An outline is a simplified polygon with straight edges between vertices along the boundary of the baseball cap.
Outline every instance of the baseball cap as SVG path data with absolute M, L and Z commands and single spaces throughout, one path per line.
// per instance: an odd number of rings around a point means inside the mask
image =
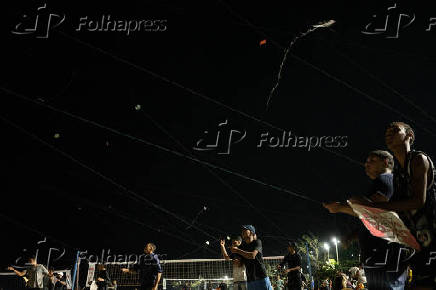
M 255 229 L 256 228 L 252 225 L 242 225 L 242 228 L 250 231 L 254 234 L 256 234 Z

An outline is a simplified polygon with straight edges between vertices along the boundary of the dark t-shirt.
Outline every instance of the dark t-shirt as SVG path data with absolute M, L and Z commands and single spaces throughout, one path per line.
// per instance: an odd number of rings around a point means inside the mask
M 152 253 L 151 255 L 142 256 L 138 264 L 135 264 L 133 268 L 139 272 L 139 278 L 141 287 L 150 287 L 154 286 L 158 275 L 158 273 L 162 273 L 161 265 L 157 254 Z
M 374 269 L 395 270 L 399 266 L 400 271 L 397 272 L 401 274 L 405 265 L 397 265 L 401 246 L 397 243 L 389 243 L 385 240 L 371 235 L 369 231 L 361 223 L 358 237 L 359 235 L 359 242 L 361 250 L 361 259 L 365 266 L 365 270 Z M 375 179 L 373 180 L 369 190 L 365 196 L 370 199 L 371 195 L 378 194 L 385 196 L 389 201 L 393 196 L 394 191 L 393 182 L 393 175 L 390 173 L 385 173 L 380 175 Z
M 257 250 L 258 252 L 254 259 L 250 259 L 242 258 L 242 262 L 243 262 L 246 268 L 247 282 L 263 279 L 267 277 L 266 270 L 263 260 L 262 249 L 262 244 L 261 240 L 257 239 L 247 245 L 244 241 L 240 247 L 241 250 L 248 252 L 252 252 Z
M 293 270 L 293 271 L 287 273 L 288 281 L 288 289 L 301 289 L 302 282 L 301 278 L 301 274 L 300 270 Z M 284 258 L 280 265 L 282 266 L 286 264 L 288 269 L 293 268 L 299 266 L 301 267 L 301 257 L 298 253 L 292 254 L 292 256 L 289 252 Z
M 96 279 L 97 281 L 96 283 L 100 290 L 100 288 L 106 289 L 105 288 L 105 287 L 111 284 L 110 278 L 108 274 L 107 270 L 99 270 L 101 271 L 97 271 L 96 276 L 95 274 L 96 278 L 100 278 L 104 279 L 104 281 L 99 281 Z
M 301 266 L 301 256 L 297 253 L 296 253 L 292 255 L 289 252 L 284 258 L 280 265 L 283 266 L 286 264 L 288 269 L 297 267 L 298 266 L 302 267 Z M 300 272 L 299 270 L 295 270 L 288 273 L 288 279 L 295 279 L 300 277 Z

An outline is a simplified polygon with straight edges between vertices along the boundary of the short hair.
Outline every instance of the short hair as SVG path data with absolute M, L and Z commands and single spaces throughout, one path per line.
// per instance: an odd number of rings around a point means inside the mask
M 368 156 L 374 156 L 384 161 L 387 161 L 388 167 L 388 168 L 392 170 L 394 166 L 394 159 L 392 155 L 392 154 L 387 151 L 381 150 L 374 150 L 369 153 Z
M 289 240 L 287 243 L 288 247 L 291 247 L 295 249 L 296 251 L 297 249 L 296 241 L 294 240 Z
M 239 235 L 235 235 L 237 236 L 233 236 L 232 240 L 238 241 L 242 242 L 242 237 Z
M 36 260 L 36 256 L 35 255 L 31 255 L 27 257 L 29 258 L 27 259 L 30 263 L 30 260 Z
M 152 248 L 153 253 L 156 249 L 156 245 L 154 243 L 150 242 L 148 243 L 147 244 L 147 245 L 150 244 Z
M 397 121 L 395 122 L 390 123 L 389 127 L 397 125 L 404 127 L 407 134 L 411 134 L 412 135 L 410 141 L 410 145 L 414 145 L 413 144 L 415 140 L 415 133 L 411 126 L 408 124 L 403 122 Z

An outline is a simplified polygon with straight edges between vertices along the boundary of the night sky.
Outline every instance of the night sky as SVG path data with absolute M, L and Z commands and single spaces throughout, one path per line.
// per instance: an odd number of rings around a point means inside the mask
M 384 148 L 384 129 L 389 122 L 401 120 L 411 124 L 416 133 L 416 148 L 435 156 L 436 119 L 434 93 L 436 89 L 436 19 L 433 30 L 426 31 L 436 13 L 422 3 L 416 4 L 398 2 L 391 11 L 387 30 L 378 34 L 362 34 L 368 22 L 382 28 L 388 9 L 395 1 L 339 1 L 305 2 L 199 1 L 183 4 L 179 1 L 134 1 L 118 3 L 79 1 L 66 5 L 53 1 L 15 1 L 2 8 L 2 64 L 0 117 L 1 135 L 2 200 L 0 204 L 1 241 L 0 266 L 7 266 L 26 249 L 30 253 L 44 236 L 47 244 L 65 248 L 69 254 L 78 249 L 96 253 L 105 248 L 120 254 L 141 252 L 147 241 L 153 241 L 170 258 L 219 258 L 217 239 L 240 232 L 240 224 L 254 224 L 264 245 L 264 256 L 284 254 L 284 241 L 311 232 L 325 240 L 347 233 L 356 223 L 347 217 L 330 215 L 319 203 L 330 200 L 345 200 L 348 196 L 365 193 L 369 183 L 361 165 L 369 151 Z M 158 20 L 162 27 L 152 27 L 158 31 L 95 31 L 77 30 L 82 16 L 99 22 L 103 14 L 120 21 Z M 342 137 L 346 142 L 341 146 L 323 148 L 258 146 L 262 136 L 281 137 L 284 131 L 303 137 Z M 281 81 L 267 108 L 268 95 L 276 81 L 284 50 L 294 38 L 318 23 L 332 19 L 337 22 L 332 26 L 315 30 L 295 42 L 284 64 Z M 38 7 L 45 3 L 37 32 L 25 34 L 11 33 L 19 22 L 26 23 L 22 14 L 34 19 Z M 48 37 L 42 38 L 50 13 L 65 16 L 65 22 L 48 30 Z M 215 143 L 220 129 L 219 145 L 200 151 L 193 148 Z M 401 18 L 396 32 L 400 12 L 409 16 Z M 413 15 L 416 19 L 405 28 Z M 51 26 L 58 20 L 54 15 Z

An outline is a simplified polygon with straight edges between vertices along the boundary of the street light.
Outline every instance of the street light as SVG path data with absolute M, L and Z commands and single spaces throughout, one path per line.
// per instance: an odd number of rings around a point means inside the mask
M 329 244 L 325 242 L 323 246 L 325 247 L 323 248 L 327 251 L 328 255 L 328 261 L 329 259 L 329 248 L 330 248 Z
M 334 237 L 333 237 L 332 241 L 335 245 L 336 251 L 336 256 L 337 260 L 336 258 L 338 265 L 339 263 L 338 253 L 338 249 L 337 245 L 340 241 L 336 239 L 338 238 Z

